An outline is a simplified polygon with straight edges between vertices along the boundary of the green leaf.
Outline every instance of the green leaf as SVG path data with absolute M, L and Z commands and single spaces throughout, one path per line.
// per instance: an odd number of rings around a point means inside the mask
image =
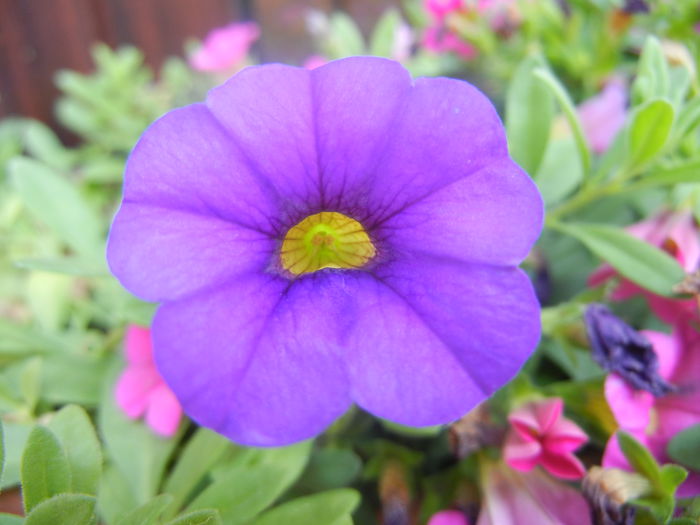
M 643 165 L 653 159 L 663 148 L 670 134 L 674 118 L 674 111 L 672 106 L 668 101 L 661 99 L 655 99 L 646 103 L 635 111 L 628 129 L 628 155 L 630 165 L 635 166 Z
M 157 523 L 158 519 L 172 502 L 173 498 L 168 494 L 162 494 L 147 503 L 127 513 L 117 520 L 115 525 L 152 525 Z
M 58 494 L 70 492 L 71 488 L 70 470 L 68 461 L 58 439 L 48 428 L 41 426 L 36 426 L 29 435 L 21 460 L 21 474 L 22 488 L 25 512 L 29 513 L 35 507 L 43 501 Z
M 23 269 L 69 275 L 89 277 L 105 277 L 110 275 L 105 260 L 87 259 L 76 257 L 62 257 L 60 258 L 42 258 L 20 259 L 13 262 L 16 266 Z
M 25 521 L 25 525 L 92 525 L 97 523 L 97 517 L 95 512 L 96 504 L 95 498 L 87 495 L 71 494 L 62 494 L 45 501 L 38 505 L 27 517 Z
M 20 390 L 28 411 L 32 415 L 41 394 L 41 383 L 42 359 L 38 357 L 28 359 L 22 371 L 20 377 Z
M 329 58 L 340 58 L 350 56 L 365 54 L 365 43 L 361 32 L 354 20 L 345 13 L 339 11 L 334 13 L 330 18 L 329 40 L 327 43 L 328 48 L 327 51 Z
M 573 134 L 577 148 L 582 171 L 585 177 L 589 173 L 591 162 L 590 150 L 586 139 L 575 107 L 567 91 L 555 76 L 550 72 L 543 68 L 538 68 L 533 73 L 550 91 L 559 104 L 565 116 Z
M 551 91 L 534 76 L 534 71 L 544 67 L 545 63 L 541 56 L 533 56 L 523 60 L 519 65 L 511 82 L 506 95 L 506 115 L 505 122 L 510 153 L 514 160 L 533 176 L 537 172 L 544 158 L 550 136 L 551 123 L 554 116 L 554 101 Z
M 189 441 L 180 455 L 178 461 L 166 482 L 163 491 L 173 496 L 173 512 L 177 511 L 211 468 L 218 463 L 225 451 L 232 446 L 231 442 L 222 436 L 205 428 L 200 428 Z
M 107 464 L 103 470 L 99 488 L 98 499 L 99 514 L 103 517 L 106 523 L 111 524 L 115 522 L 125 511 L 136 508 L 138 504 L 133 493 L 132 487 L 121 472 L 111 464 Z
M 4 430 L 2 422 L 0 420 L 0 486 L 2 481 L 4 473 L 5 463 L 5 456 L 6 458 L 5 449 L 5 443 Z
M 26 445 L 27 439 L 33 428 L 30 424 L 16 423 L 5 421 L 3 424 L 4 442 L 5 458 L 5 464 L 2 481 L 2 489 L 18 484 L 21 477 L 21 461 L 22 453 Z
M 635 188 L 640 188 L 656 186 L 670 186 L 687 183 L 700 183 L 700 159 L 695 158 L 673 166 L 655 170 L 632 185 Z
M 44 399 L 58 404 L 73 403 L 92 406 L 98 405 L 107 378 L 109 359 L 92 355 L 56 354 L 44 358 L 42 370 L 43 374 L 43 395 Z
M 659 295 L 672 296 L 672 287 L 682 281 L 685 274 L 677 261 L 661 250 L 628 234 L 619 228 L 604 225 L 577 223 L 579 224 L 565 224 L 559 223 L 554 227 L 576 238 L 592 252 L 615 268 L 620 274 L 648 290 Z
M 23 517 L 12 514 L 0 513 L 0 525 L 21 525 L 25 522 Z
M 97 494 L 102 466 L 102 457 L 100 444 L 89 416 L 82 407 L 75 405 L 68 405 L 59 411 L 50 421 L 48 426 L 54 433 L 59 440 L 66 454 L 70 470 L 72 491 L 75 492 L 93 495 Z
M 178 441 L 178 436 L 171 438 L 165 438 L 155 435 L 152 430 L 141 421 L 130 421 L 116 405 L 114 398 L 114 387 L 117 375 L 121 371 L 122 363 L 115 360 L 113 369 L 108 373 L 103 381 L 104 387 L 98 415 L 98 427 L 105 446 L 105 452 L 125 478 L 133 493 L 135 504 L 144 504 L 155 496 L 168 460 Z
M 391 8 L 386 10 L 375 26 L 370 42 L 370 55 L 392 58 L 394 42 L 398 30 L 402 22 L 401 16 L 398 10 L 394 8 Z
M 658 38 L 650 35 L 646 40 L 640 57 L 636 79 L 632 87 L 632 92 L 634 103 L 637 104 L 642 103 L 654 97 L 664 97 L 668 95 L 669 91 L 669 71 L 668 64 L 665 58 L 664 53 Z
M 349 515 L 356 508 L 360 501 L 360 496 L 356 491 L 349 489 L 337 489 L 293 500 L 266 512 L 253 521 L 250 525 L 276 525 L 280 524 L 291 525 L 306 525 L 310 523 L 317 525 L 334 525 L 345 516 Z
M 539 188 L 546 205 L 550 206 L 559 202 L 569 195 L 580 183 L 583 178 L 580 163 L 572 163 L 571 159 L 577 154 L 575 141 L 571 138 L 550 141 L 544 158 L 534 178 Z
M 346 449 L 325 448 L 313 451 L 306 469 L 301 477 L 299 484 L 308 492 L 314 492 L 347 486 L 355 480 L 362 468 L 362 461 L 353 451 Z
M 679 465 L 669 464 L 661 466 L 660 477 L 660 488 L 663 493 L 670 496 L 674 496 L 677 489 L 686 479 L 688 476 L 688 471 Z
M 670 442 L 667 449 L 669 456 L 672 460 L 693 470 L 700 471 L 700 425 L 694 425 L 676 434 Z
M 50 167 L 62 170 L 68 169 L 72 161 L 72 156 L 70 151 L 65 149 L 53 131 L 47 126 L 41 122 L 30 120 L 26 124 L 23 134 L 26 149 L 30 154 Z
M 23 157 L 17 157 L 9 162 L 10 176 L 15 189 L 29 210 L 41 221 L 56 232 L 56 234 L 79 254 L 89 259 L 104 259 L 104 245 L 100 219 L 87 204 L 75 187 L 54 171 L 42 163 Z
M 255 462 L 235 463 L 226 469 L 225 473 L 208 486 L 189 506 L 187 510 L 194 510 L 215 508 L 220 511 L 223 522 L 229 525 L 234 525 L 247 522 L 277 499 L 296 479 L 302 471 L 308 459 L 311 442 L 304 442 L 296 445 L 275 449 L 262 449 L 254 453 Z
M 635 471 L 647 478 L 655 487 L 659 485 L 661 479 L 660 468 L 658 464 L 647 448 L 640 443 L 628 433 L 619 430 L 616 434 L 619 446 L 625 457 Z
M 198 511 L 190 512 L 182 515 L 166 524 L 167 525 L 223 525 L 219 512 L 214 509 L 206 509 Z

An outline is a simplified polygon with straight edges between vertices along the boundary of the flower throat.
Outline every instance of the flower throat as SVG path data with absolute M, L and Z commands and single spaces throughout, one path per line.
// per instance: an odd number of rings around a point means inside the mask
M 376 250 L 364 228 L 358 221 L 338 212 L 321 212 L 307 217 L 289 229 L 284 238 L 280 254 L 280 260 L 283 268 L 294 276 L 310 273 L 326 268 L 353 269 L 362 267 L 375 256 Z

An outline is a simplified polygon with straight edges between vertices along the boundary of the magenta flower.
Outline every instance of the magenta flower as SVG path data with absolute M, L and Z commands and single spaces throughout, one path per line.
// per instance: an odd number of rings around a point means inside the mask
M 451 31 L 442 27 L 434 26 L 426 29 L 423 35 L 422 45 L 429 51 L 438 54 L 447 52 L 454 53 L 466 60 L 473 59 L 477 54 L 476 48 L 469 43 L 465 41 Z
M 626 107 L 627 101 L 627 93 L 625 84 L 621 79 L 613 78 L 607 84 L 601 93 L 589 99 L 581 104 L 578 109 L 579 116 L 584 133 L 594 153 L 602 153 L 606 151 L 620 130 L 624 125 L 627 113 Z
M 431 517 L 427 525 L 469 525 L 469 521 L 463 512 L 456 510 L 445 510 L 438 512 Z
M 121 375 L 117 383 L 115 393 L 117 404 L 130 419 L 137 419 L 145 414 L 146 422 L 157 434 L 167 437 L 174 435 L 178 428 L 182 415 L 182 409 L 174 394 L 162 379 L 154 364 L 150 329 L 132 325 L 127 328 L 125 343 L 125 350 L 127 362 L 127 367 Z
M 326 57 L 319 55 L 311 55 L 307 57 L 302 66 L 307 69 L 312 70 L 322 66 L 328 63 L 328 59 Z
M 691 324 L 677 325 L 672 335 L 651 331 L 642 332 L 652 343 L 659 360 L 659 373 L 661 377 L 676 387 L 675 391 L 662 397 L 656 397 L 646 390 L 635 390 L 617 374 L 610 374 L 605 381 L 605 397 L 619 426 L 647 446 L 660 462 L 670 462 L 666 449 L 669 442 L 677 433 L 693 425 L 700 424 L 700 333 Z M 607 444 L 602 466 L 609 467 L 630 468 L 617 443 L 614 435 Z M 686 497 L 700 495 L 700 474 L 692 473 L 679 489 L 679 496 Z
M 589 507 L 582 495 L 572 488 L 555 480 L 539 468 L 523 473 L 511 469 L 501 462 L 481 463 L 481 485 L 483 492 L 482 508 L 476 525 L 591 525 Z
M 278 446 L 317 435 L 354 401 L 369 412 L 398 423 L 416 426 L 441 424 L 460 417 L 515 375 L 539 340 L 539 308 L 527 276 L 517 267 L 539 234 L 542 221 L 542 201 L 530 178 L 508 157 L 503 127 L 491 103 L 467 82 L 443 78 L 412 80 L 403 66 L 386 59 L 363 57 L 335 61 L 311 71 L 278 64 L 247 68 L 210 93 L 207 101 L 170 112 L 147 129 L 127 163 L 123 202 L 112 227 L 108 247 L 109 266 L 126 288 L 145 300 L 162 303 L 153 324 L 156 364 L 190 417 L 240 443 Z
M 687 273 L 694 272 L 700 264 L 700 240 L 698 228 L 691 211 L 680 211 L 674 212 L 664 211 L 649 219 L 625 228 L 628 233 L 662 249 L 677 260 Z M 621 279 L 620 283 L 612 293 L 611 299 L 615 301 L 625 300 L 641 293 L 646 296 L 654 313 L 663 321 L 672 324 L 696 315 L 697 305 L 694 299 L 684 300 L 671 299 L 656 295 L 625 279 Z M 618 275 L 613 268 L 606 264 L 597 269 L 589 278 L 589 285 L 596 286 Z
M 454 12 L 458 12 L 464 8 L 464 0 L 424 0 L 424 8 L 436 21 L 441 21 L 448 15 Z
M 259 27 L 253 21 L 243 23 L 234 23 L 211 31 L 206 37 L 201 47 L 190 57 L 189 62 L 194 69 L 209 72 L 230 72 L 236 68 L 242 66 L 249 52 L 251 45 L 259 38 L 260 32 Z
M 507 435 L 504 447 L 504 459 L 509 466 L 519 471 L 531 471 L 535 466 L 540 465 L 555 476 L 565 479 L 580 479 L 585 473 L 585 468 L 573 452 L 586 442 L 588 438 L 584 431 L 573 422 L 563 416 L 564 403 L 559 397 L 536 402 L 527 403 L 511 413 L 508 417 L 511 426 Z

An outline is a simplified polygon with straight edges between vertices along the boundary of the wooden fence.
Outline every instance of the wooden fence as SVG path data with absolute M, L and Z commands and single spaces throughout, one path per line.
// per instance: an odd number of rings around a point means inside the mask
M 398 4 L 397 0 L 0 0 L 0 118 L 7 115 L 25 115 L 53 124 L 52 108 L 57 92 L 52 80 L 56 71 L 65 67 L 86 72 L 91 69 L 90 47 L 97 42 L 105 42 L 110 45 L 133 44 L 142 49 L 149 63 L 157 68 L 167 56 L 182 55 L 183 43 L 189 38 L 202 38 L 209 30 L 235 20 L 256 20 L 262 28 L 262 36 L 256 50 L 264 60 L 299 62 L 312 51 L 305 27 L 305 14 L 310 7 L 328 12 L 334 9 L 344 9 L 357 20 L 366 32 L 387 6 Z

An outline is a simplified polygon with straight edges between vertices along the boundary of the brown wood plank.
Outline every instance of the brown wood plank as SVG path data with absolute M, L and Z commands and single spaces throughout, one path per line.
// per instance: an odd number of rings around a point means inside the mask
M 376 22 L 386 10 L 391 7 L 399 7 L 400 2 L 397 0 L 337 0 L 337 6 L 348 13 L 358 24 L 365 35 L 369 36 Z

